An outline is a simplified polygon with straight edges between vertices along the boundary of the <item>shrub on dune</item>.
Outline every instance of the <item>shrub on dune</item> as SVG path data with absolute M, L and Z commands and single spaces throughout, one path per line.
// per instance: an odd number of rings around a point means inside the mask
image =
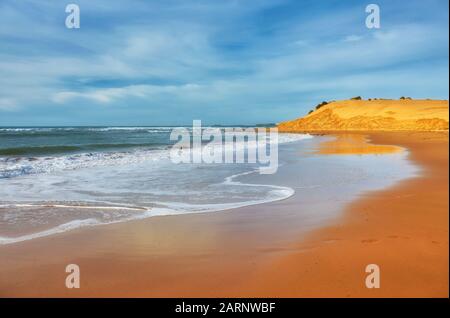
M 327 101 L 323 101 L 323 102 L 319 104 L 314 108 L 317 110 L 324 106 L 328 104 L 328 102 Z

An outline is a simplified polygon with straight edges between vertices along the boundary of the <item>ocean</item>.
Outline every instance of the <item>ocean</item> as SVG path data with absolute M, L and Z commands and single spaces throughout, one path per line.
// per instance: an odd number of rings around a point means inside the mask
M 315 137 L 305 134 L 279 134 L 279 172 L 272 175 L 259 175 L 257 164 L 247 163 L 210 164 L 174 163 L 170 160 L 170 150 L 175 141 L 169 139 L 173 127 L 80 127 L 18 128 L 0 128 L 0 244 L 10 244 L 56 234 L 82 227 L 122 222 L 155 216 L 218 211 L 287 199 L 296 193 L 304 197 L 305 206 L 313 197 L 322 202 L 330 202 L 335 205 L 364 191 L 383 187 L 417 172 L 415 167 L 407 161 L 406 153 L 386 156 L 365 156 L 364 161 L 358 156 L 320 156 L 312 154 L 315 148 L 325 137 Z
M 284 199 L 293 194 L 289 187 L 247 184 L 237 181 L 238 176 L 257 173 L 255 164 L 174 164 L 170 159 L 170 148 L 176 142 L 170 140 L 171 127 L 64 127 L 32 128 L 0 128 L 0 244 L 12 243 L 70 230 L 78 227 L 118 222 L 158 215 L 215 211 Z M 285 134 L 279 140 L 280 145 L 312 137 L 307 135 Z

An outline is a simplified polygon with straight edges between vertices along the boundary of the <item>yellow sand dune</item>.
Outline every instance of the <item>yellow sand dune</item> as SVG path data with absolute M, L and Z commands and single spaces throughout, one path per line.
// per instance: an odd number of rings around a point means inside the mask
M 304 117 L 293 120 L 280 123 L 278 127 L 280 131 L 321 131 L 344 130 L 411 130 L 424 131 L 449 130 L 449 105 L 447 100 L 412 100 L 408 99 L 394 100 L 387 100 L 377 99 L 375 100 L 351 100 L 335 101 L 323 106 Z

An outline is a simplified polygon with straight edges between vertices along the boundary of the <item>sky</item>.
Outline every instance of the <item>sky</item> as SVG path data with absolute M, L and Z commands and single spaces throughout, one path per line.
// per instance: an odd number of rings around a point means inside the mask
M 303 116 L 317 104 L 325 100 L 338 100 L 360 95 L 364 98 L 398 98 L 403 95 L 418 98 L 448 99 L 449 91 L 449 0 L 366 0 L 220 0 L 154 0 L 73 0 L 63 1 L 41 0 L 0 0 L 0 126 L 131 125 L 189 125 L 196 118 L 207 124 L 245 124 L 274 123 Z M 71 2 L 80 7 L 80 29 L 66 29 L 66 6 Z M 367 28 L 365 7 L 374 2 L 380 7 L 380 29 Z

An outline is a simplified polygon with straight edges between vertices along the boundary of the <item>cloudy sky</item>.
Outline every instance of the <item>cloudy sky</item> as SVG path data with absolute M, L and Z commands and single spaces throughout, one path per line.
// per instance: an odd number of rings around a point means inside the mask
M 75 0 L 69 1 L 35 0 L 0 0 L 0 126 L 31 125 L 176 125 L 192 123 L 192 119 L 199 119 L 208 124 L 248 124 L 276 122 L 300 116 L 323 100 L 345 99 L 352 96 L 397 98 L 403 95 L 418 98 L 448 99 L 449 52 L 448 31 L 448 0 L 388 0 L 384 1 L 320 0 L 207 0 L 203 1 L 147 0 Z M 365 7 L 373 1 L 381 7 L 381 29 L 367 29 Z M 67 29 L 65 8 L 68 3 L 77 3 L 81 11 L 81 29 Z

